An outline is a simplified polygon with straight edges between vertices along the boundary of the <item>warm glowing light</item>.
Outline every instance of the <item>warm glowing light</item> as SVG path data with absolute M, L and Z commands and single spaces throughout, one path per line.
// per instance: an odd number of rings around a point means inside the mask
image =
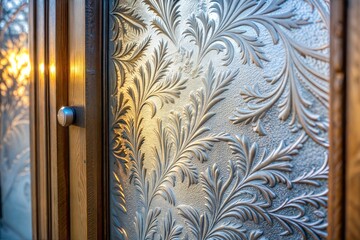
M 70 66 L 70 73 L 71 75 L 75 75 L 75 76 L 79 74 L 80 70 L 79 72 L 79 66 L 74 64 L 73 64 L 71 65 Z
M 50 69 L 50 74 L 55 74 L 56 72 L 56 68 L 54 64 L 52 64 L 51 63 L 50 67 L 49 71 Z
M 39 68 L 40 74 L 44 74 L 45 70 L 45 66 L 44 63 L 40 63 L 39 66 Z
M 26 49 L 22 49 L 21 52 L 17 53 L 18 54 L 13 53 L 11 54 L 10 59 L 11 73 L 15 75 L 17 73 L 19 74 L 17 80 L 18 81 L 20 82 L 27 81 L 29 76 L 30 72 L 29 55 Z
M 24 43 L 27 42 L 22 38 L 20 38 L 19 41 L 13 42 L 10 41 L 6 43 L 6 47 L 0 50 L 0 54 L 1 58 L 0 63 L 0 86 L 1 96 L 7 96 L 18 97 L 23 104 L 27 105 L 29 104 L 28 91 L 29 78 L 31 69 L 30 66 L 29 54 L 28 49 Z
M 30 74 L 30 69 L 29 56 L 28 49 L 24 48 L 19 49 L 8 49 L 7 51 L 3 51 L 2 54 L 3 59 L 1 61 L 1 65 L 5 67 L 6 68 L 2 71 L 2 73 L 8 76 L 3 76 L 4 81 L 9 81 L 10 77 L 16 77 L 16 80 L 21 83 L 25 81 L 27 82 Z

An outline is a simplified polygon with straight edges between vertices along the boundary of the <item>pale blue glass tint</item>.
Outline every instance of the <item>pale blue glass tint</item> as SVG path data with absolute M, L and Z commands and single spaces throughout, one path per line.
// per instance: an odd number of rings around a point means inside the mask
M 1 190 L 0 207 L 0 239 L 31 239 L 32 234 L 31 221 L 31 191 L 30 182 L 29 111 L 29 78 L 30 70 L 28 40 L 28 11 L 29 7 L 28 0 L 0 0 L 0 89 L 1 93 L 0 98 L 0 186 Z

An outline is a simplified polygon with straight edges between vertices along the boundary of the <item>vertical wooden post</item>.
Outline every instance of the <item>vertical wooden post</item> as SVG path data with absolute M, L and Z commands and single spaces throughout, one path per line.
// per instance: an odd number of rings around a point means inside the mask
M 357 0 L 348 0 L 347 25 L 347 47 L 346 70 L 347 74 L 346 89 L 346 161 L 346 190 L 345 201 L 346 211 L 345 224 L 346 222 L 345 233 L 346 239 L 350 240 L 355 239 L 360 239 L 360 23 L 360 2 Z
M 49 58 L 49 104 L 50 150 L 51 198 L 51 211 L 52 217 L 51 221 L 52 229 L 52 239 L 69 239 L 69 233 L 69 164 L 68 160 L 69 156 L 68 147 L 69 149 L 68 129 L 61 126 L 57 123 L 57 111 L 63 106 L 68 105 L 68 80 L 69 76 L 68 45 L 68 0 L 49 0 L 49 40 L 48 44 Z
M 329 139 L 330 143 L 329 164 L 329 187 L 328 222 L 328 239 L 343 239 L 344 229 L 344 205 L 345 193 L 344 189 L 345 169 L 345 108 L 345 85 L 346 73 L 345 68 L 346 64 L 345 59 L 346 28 L 345 1 L 341 0 L 334 0 L 331 2 L 331 6 L 330 53 L 331 76 L 330 89 L 330 124 Z
M 31 20 L 30 24 L 29 39 L 30 44 L 31 66 L 32 72 L 30 82 L 30 103 L 31 107 L 30 116 L 31 140 L 31 165 L 32 197 L 33 231 L 33 239 L 46 239 L 50 238 L 51 228 L 51 203 L 50 199 L 51 195 L 50 191 L 49 162 L 50 161 L 49 154 L 48 138 L 49 134 L 48 119 L 49 102 L 45 100 L 48 98 L 48 81 L 46 44 L 47 40 L 47 5 L 45 1 L 41 0 L 32 0 L 30 6 Z
M 75 106 L 77 121 L 75 125 L 70 127 L 70 145 L 69 149 L 70 153 L 70 201 L 71 235 L 71 239 L 102 239 L 104 232 L 103 219 L 104 215 L 103 208 L 103 193 L 102 182 L 103 184 L 102 173 L 103 134 L 102 121 L 103 117 L 102 110 L 102 70 L 101 66 L 102 62 L 102 34 L 101 17 L 102 1 L 90 0 L 75 0 L 70 2 L 69 7 L 70 20 L 69 23 L 69 45 L 70 67 L 69 90 L 69 105 Z
M 67 130 L 58 125 L 56 119 L 56 111 L 62 105 L 66 105 L 67 101 L 68 58 L 67 51 L 68 40 L 67 35 L 68 5 L 66 0 L 31 0 L 30 5 L 30 32 L 29 36 L 32 74 L 31 72 L 30 87 L 31 106 L 30 117 L 31 139 L 31 163 L 32 189 L 33 239 L 69 239 L 69 205 L 68 148 L 68 139 Z

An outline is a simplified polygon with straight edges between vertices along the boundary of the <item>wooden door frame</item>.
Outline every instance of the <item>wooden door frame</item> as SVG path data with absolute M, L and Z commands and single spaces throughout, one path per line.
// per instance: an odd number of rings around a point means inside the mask
M 77 115 L 76 126 L 70 126 L 70 142 L 77 143 L 77 146 L 70 146 L 70 151 L 69 158 L 73 167 L 70 171 L 70 190 L 76 198 L 70 198 L 70 208 L 71 214 L 77 219 L 70 219 L 70 237 L 77 239 L 101 239 L 106 233 L 104 226 L 103 199 L 103 171 L 103 156 L 106 137 L 102 134 L 107 132 L 103 129 L 104 117 L 106 117 L 103 113 L 103 98 L 102 64 L 103 60 L 102 51 L 102 6 L 103 1 L 95 0 L 74 0 L 69 2 L 69 19 L 73 19 L 69 26 L 69 55 L 70 59 L 69 90 L 69 104 L 79 106 L 81 113 Z M 77 186 L 82 186 L 82 189 L 78 189 Z M 78 94 L 82 96 L 75 96 Z
M 30 0 L 30 21 L 29 36 L 31 65 L 30 94 L 31 102 L 30 121 L 31 143 L 31 175 L 33 239 L 67 239 L 69 235 L 69 205 L 68 200 L 69 196 L 68 159 L 68 130 L 57 125 L 56 116 L 56 110 L 61 106 L 67 104 L 68 55 L 68 40 L 67 35 L 68 15 L 68 0 Z
M 345 217 L 344 213 L 345 209 L 345 185 L 344 181 L 345 173 L 345 151 L 346 147 L 345 136 L 345 132 L 346 110 L 345 112 L 346 100 L 345 98 L 346 92 L 345 86 L 346 82 L 346 34 L 347 30 L 346 15 L 346 1 L 338 0 L 331 1 L 331 11 L 330 15 L 331 19 L 330 34 L 331 32 L 330 43 L 330 105 L 329 118 L 330 122 L 329 137 L 330 146 L 329 149 L 329 179 L 328 184 L 329 188 L 328 199 L 328 239 L 344 239 L 345 235 L 344 229 L 345 223 Z
M 84 102 L 83 126 L 78 126 L 85 129 L 85 134 L 78 147 L 86 150 L 86 186 L 85 195 L 87 209 L 83 221 L 87 222 L 85 228 L 80 230 L 86 232 L 87 239 L 101 239 L 104 234 L 103 203 L 103 168 L 102 155 L 105 151 L 101 149 L 106 138 L 102 136 L 103 131 L 102 126 L 103 120 L 102 107 L 103 103 L 101 74 L 102 54 L 102 29 L 101 25 L 102 7 L 101 1 L 93 0 L 30 0 L 30 26 L 29 30 L 30 56 L 32 69 L 30 79 L 30 88 L 31 108 L 30 112 L 31 158 L 32 219 L 33 231 L 33 239 L 69 239 L 71 235 L 70 212 L 69 129 L 58 125 L 56 117 L 57 110 L 62 106 L 68 105 L 69 86 L 73 81 L 71 73 L 70 56 L 76 46 L 71 45 L 70 34 L 79 34 L 75 31 L 70 33 L 70 24 L 69 20 L 72 7 L 75 12 L 85 11 L 84 23 L 80 23 L 79 27 L 84 27 L 85 36 L 84 55 L 85 62 L 84 71 L 84 90 L 86 94 Z M 78 6 L 85 6 L 84 10 Z
M 77 231 L 82 231 L 88 239 L 109 239 L 108 176 L 108 147 L 107 75 L 106 70 L 108 55 L 106 41 L 102 41 L 107 35 L 107 1 L 87 0 L 30 0 L 30 34 L 32 72 L 31 79 L 31 155 L 33 234 L 33 239 L 68 239 L 71 231 L 69 208 L 69 148 L 68 130 L 56 125 L 56 111 L 59 107 L 68 103 L 68 86 L 71 68 L 69 59 L 72 49 L 69 33 L 68 23 L 69 15 L 69 8 L 74 7 L 76 11 L 85 11 L 82 26 L 85 33 L 83 57 L 84 61 L 84 114 L 82 118 L 85 131 L 79 146 L 84 149 L 86 158 L 84 196 L 86 203 L 85 228 Z M 349 61 L 360 57 L 360 51 L 353 39 L 360 39 L 356 23 L 360 18 L 359 11 L 355 12 L 357 0 L 332 0 L 331 4 L 330 79 L 329 180 L 328 223 L 328 239 L 349 239 L 360 236 L 359 216 L 360 207 L 353 202 L 360 203 L 360 192 L 356 187 L 360 185 L 358 166 L 359 162 L 355 148 L 360 144 L 360 133 L 359 129 L 360 111 L 355 111 L 360 105 L 352 90 L 358 87 L 357 78 L 356 61 Z

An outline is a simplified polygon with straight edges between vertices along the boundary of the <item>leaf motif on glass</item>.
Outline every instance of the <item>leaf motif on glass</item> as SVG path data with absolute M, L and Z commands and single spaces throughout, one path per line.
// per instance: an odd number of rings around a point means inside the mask
M 112 237 L 122 239 L 269 239 L 274 232 L 281 239 L 321 239 L 326 237 L 327 180 L 328 176 L 327 147 L 329 88 L 327 69 L 329 58 L 328 44 L 329 0 L 286 1 L 282 0 L 201 0 L 197 2 L 184 0 L 146 0 L 140 1 L 112 0 L 110 15 L 110 90 L 111 172 L 110 181 Z

